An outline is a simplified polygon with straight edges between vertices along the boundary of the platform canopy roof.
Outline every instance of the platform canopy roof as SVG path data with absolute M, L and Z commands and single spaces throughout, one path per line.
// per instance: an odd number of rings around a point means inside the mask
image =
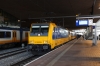
M 51 20 L 58 24 L 59 25 L 63 26 L 70 29 L 79 28 L 81 27 L 76 27 L 75 23 L 76 17 L 74 16 L 79 15 L 99 15 L 100 13 L 100 0 L 1 0 L 0 3 L 0 9 L 1 9 L 13 15 L 19 19 L 22 20 L 29 20 L 29 18 L 33 18 L 46 17 L 56 17 L 60 16 L 61 18 L 58 18 L 54 19 L 50 18 L 50 20 Z M 66 16 L 68 17 L 63 19 L 61 16 Z M 27 27 L 28 22 L 26 25 Z M 64 24 L 63 23 L 64 20 Z M 70 16 L 72 17 L 69 17 Z

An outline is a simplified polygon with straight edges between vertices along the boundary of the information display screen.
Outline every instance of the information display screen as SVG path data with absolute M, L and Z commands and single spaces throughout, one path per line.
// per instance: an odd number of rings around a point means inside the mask
M 76 26 L 88 26 L 89 23 L 88 20 L 76 20 Z

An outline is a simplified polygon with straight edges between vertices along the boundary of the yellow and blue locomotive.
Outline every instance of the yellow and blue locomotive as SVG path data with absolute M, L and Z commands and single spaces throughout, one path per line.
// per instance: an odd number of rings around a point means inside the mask
M 62 44 L 71 40 L 71 35 L 69 30 L 67 29 L 66 29 L 59 27 L 54 23 L 35 23 L 31 24 L 30 32 L 28 36 L 28 50 L 35 51 L 33 52 L 37 51 L 35 52 L 40 51 L 45 51 L 48 50 L 46 51 L 51 50 L 57 47 L 58 46 L 62 45 Z

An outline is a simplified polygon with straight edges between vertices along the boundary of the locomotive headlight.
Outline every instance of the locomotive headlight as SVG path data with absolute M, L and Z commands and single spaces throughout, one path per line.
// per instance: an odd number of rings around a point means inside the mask
M 47 41 L 46 39 L 44 42 L 45 44 L 49 42 Z

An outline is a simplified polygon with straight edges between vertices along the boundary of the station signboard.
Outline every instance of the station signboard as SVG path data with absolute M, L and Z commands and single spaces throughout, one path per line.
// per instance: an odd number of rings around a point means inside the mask
M 87 20 L 76 20 L 76 26 L 88 26 L 89 25 L 89 21 Z

